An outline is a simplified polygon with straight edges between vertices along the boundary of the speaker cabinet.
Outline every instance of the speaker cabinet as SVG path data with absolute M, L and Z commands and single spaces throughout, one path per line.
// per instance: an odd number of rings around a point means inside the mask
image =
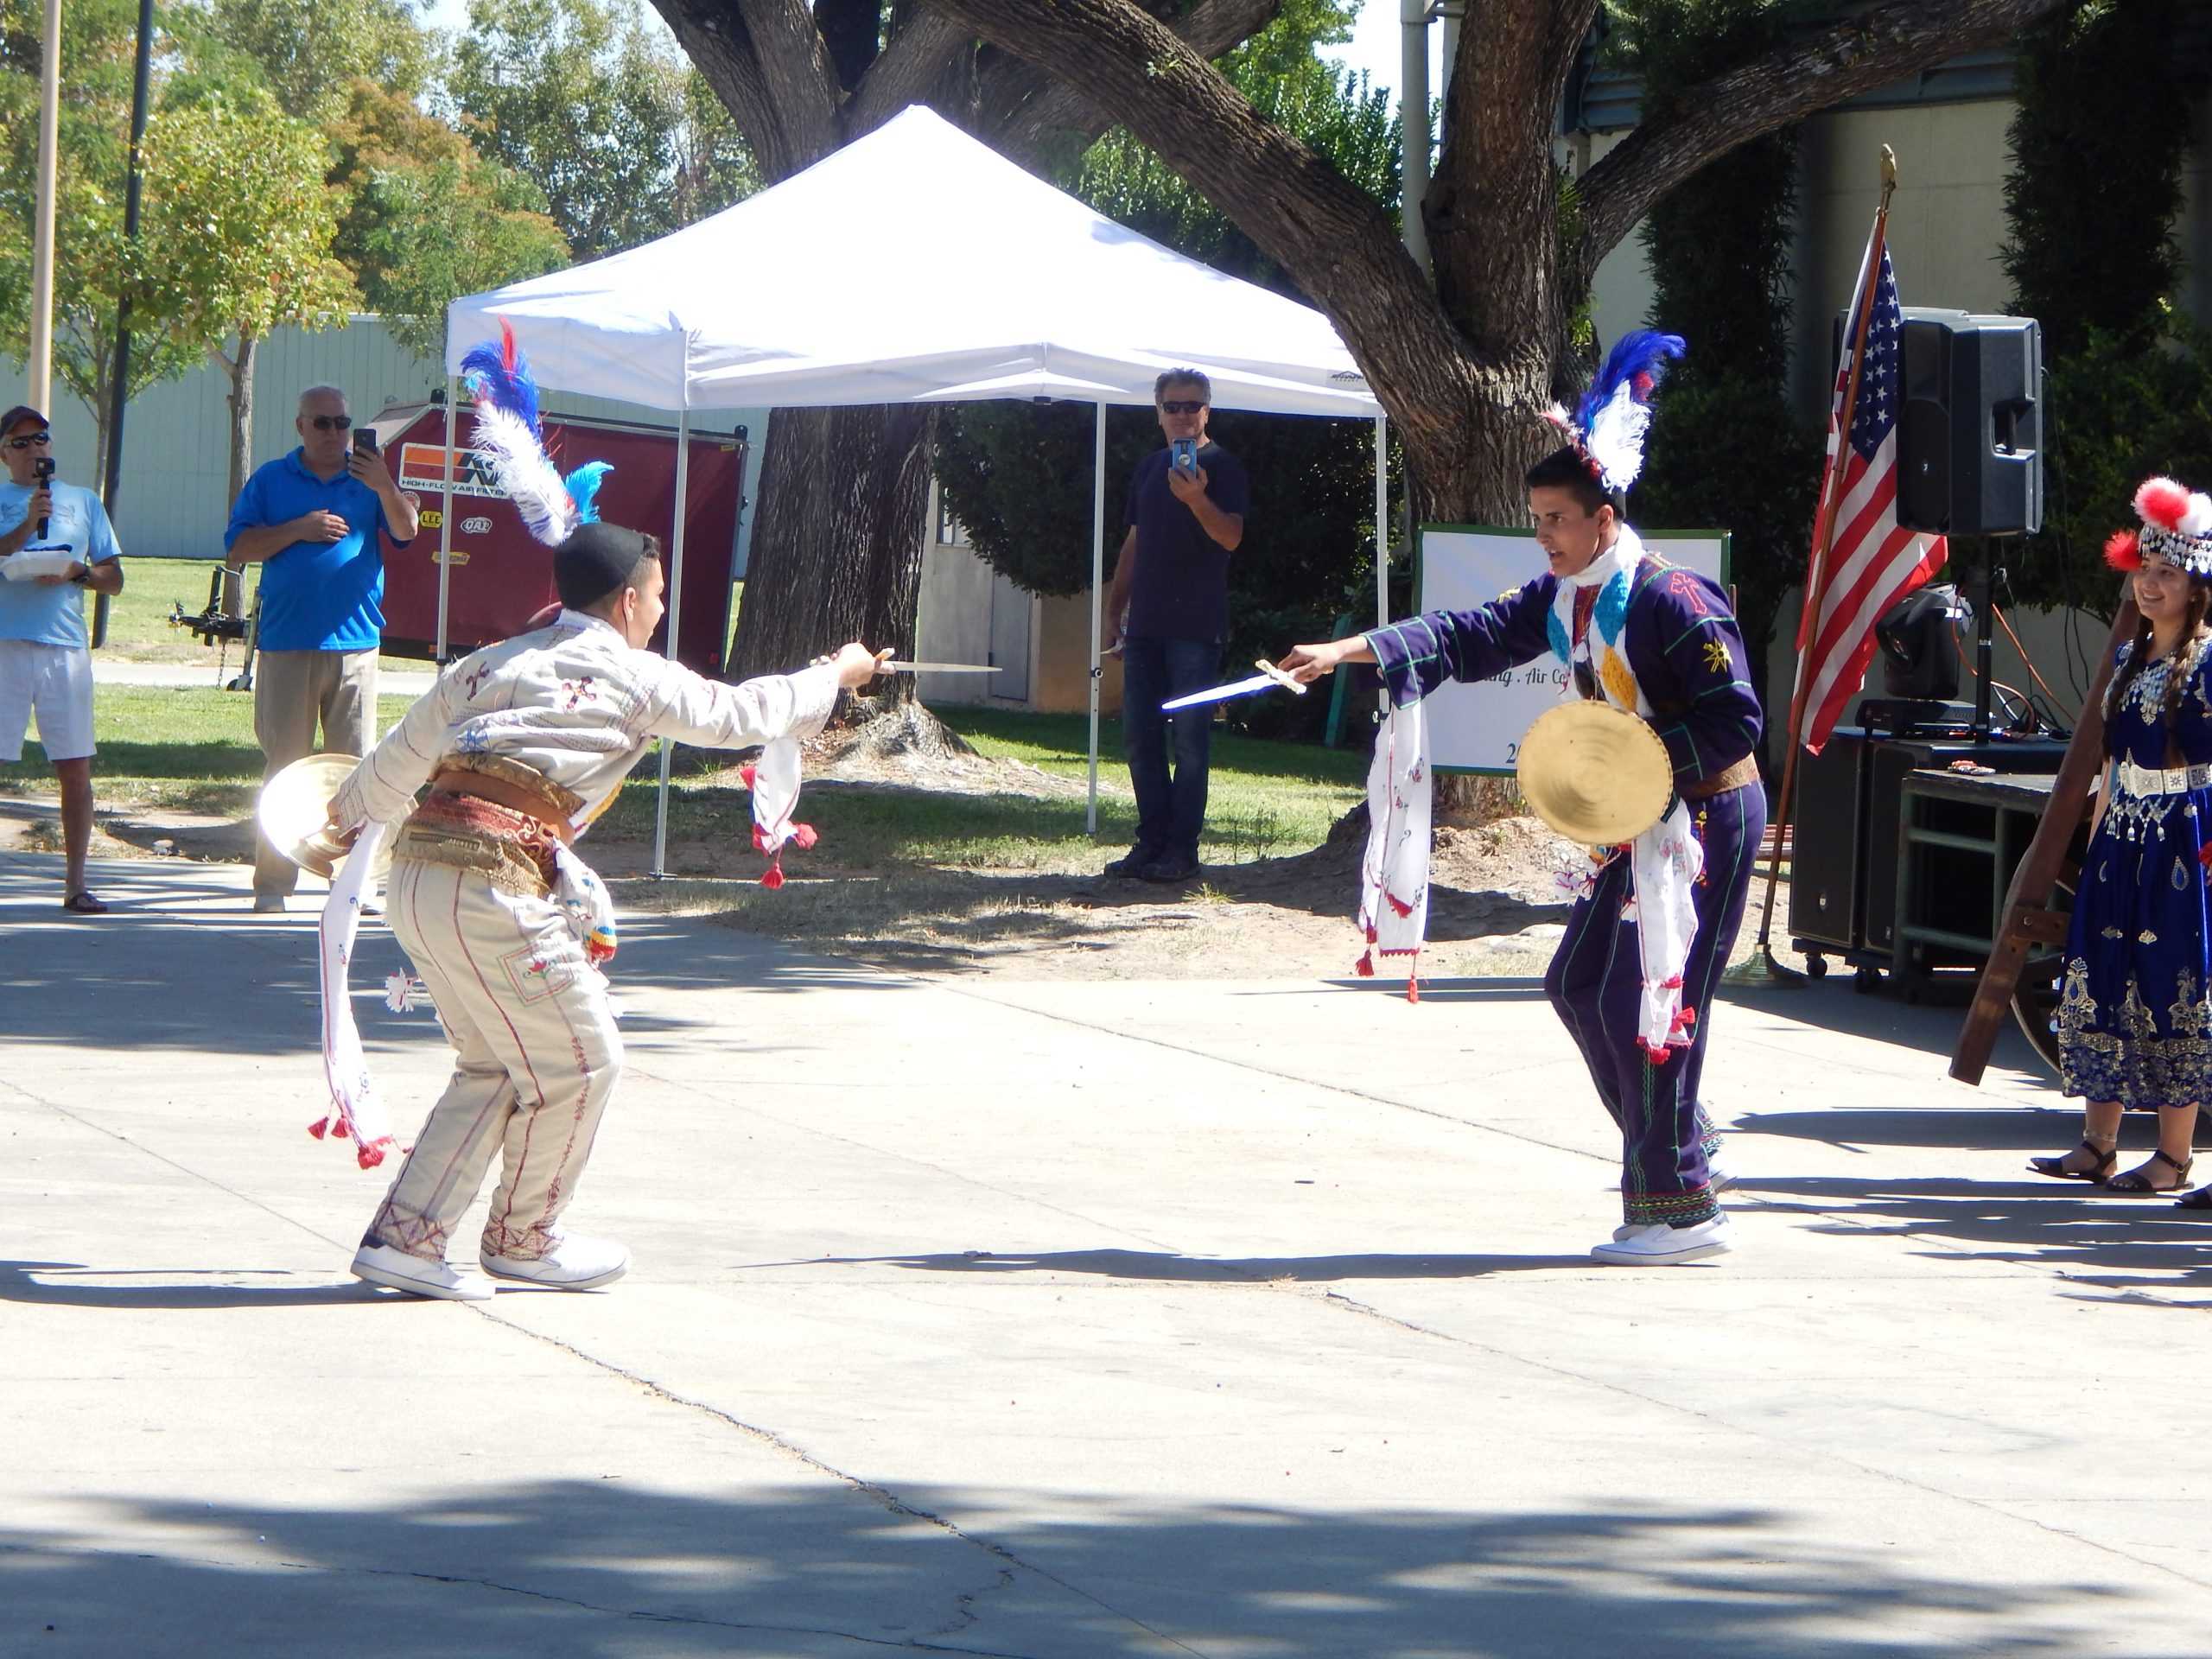
M 1792 938 L 1830 946 L 1840 952 L 1857 949 L 1862 943 L 1863 881 L 1866 852 L 1866 738 L 1850 728 L 1838 728 L 1819 753 L 1800 755 L 1795 807 L 1789 922 Z
M 2044 500 L 2040 329 L 2037 321 L 1934 308 L 1903 308 L 1899 373 L 1897 518 L 1907 530 L 1955 536 L 2033 534 L 2042 527 Z M 1837 361 L 1850 318 L 1840 315 L 1831 336 Z

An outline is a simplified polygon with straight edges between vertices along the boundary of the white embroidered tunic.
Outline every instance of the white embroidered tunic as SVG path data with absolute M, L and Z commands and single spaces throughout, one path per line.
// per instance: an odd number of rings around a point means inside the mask
M 335 798 L 341 826 L 395 822 L 411 811 L 416 794 L 448 754 L 493 753 L 520 762 L 582 798 L 575 825 L 581 830 L 607 801 L 652 741 L 661 736 L 700 747 L 741 748 L 819 731 L 832 709 L 838 688 L 835 670 L 826 664 L 789 676 L 767 676 L 734 686 L 709 680 L 676 662 L 628 645 L 610 623 L 565 609 L 550 626 L 485 648 L 450 665 L 359 766 Z

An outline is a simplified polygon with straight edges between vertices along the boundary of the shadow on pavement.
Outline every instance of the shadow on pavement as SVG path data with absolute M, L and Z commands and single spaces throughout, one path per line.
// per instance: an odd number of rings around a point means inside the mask
M 2082 1652 L 2080 1636 L 2050 1628 L 2053 1609 L 2124 1618 L 2125 1599 L 2094 1585 L 1974 1582 L 1897 1573 L 1879 1547 L 1805 1547 L 1783 1510 L 1654 1500 L 1599 1509 L 1322 1511 L 1275 1506 L 1179 1506 L 1101 1495 L 880 1488 L 827 1478 L 711 1499 L 645 1490 L 610 1474 L 601 1479 L 499 1486 L 398 1508 L 351 1508 L 308 1496 L 282 1509 L 111 1497 L 103 1505 L 128 1542 L 103 1548 L 107 1533 L 0 1530 L 0 1564 L 9 1585 L 0 1647 L 51 1655 L 299 1653 L 456 1659 L 534 1651 L 567 1656 L 857 1655 L 893 1650 L 1058 1659 L 1184 1652 L 1310 1659 L 1698 1654 L 1707 1659 L 1891 1659 L 1959 1644 L 2026 1658 Z
M 1206 1282 L 1325 1282 L 1351 1280 L 1422 1280 L 1484 1276 L 1502 1272 L 1569 1268 L 1590 1271 L 1593 1265 L 1588 1255 L 1418 1255 L 1363 1253 L 1331 1255 L 1242 1258 L 1190 1257 L 1167 1252 L 1101 1249 L 1036 1254 L 975 1251 L 868 1257 L 822 1257 L 768 1265 L 785 1267 L 892 1265 L 925 1272 L 975 1273 L 1068 1272 L 1135 1281 Z
M 302 1285 L 289 1282 L 259 1286 L 248 1283 L 218 1282 L 259 1274 L 290 1281 L 295 1275 L 280 1269 L 156 1270 L 105 1267 L 95 1268 L 82 1263 L 0 1259 L 0 1301 L 48 1306 L 193 1312 L 238 1308 L 284 1308 L 361 1303 L 390 1299 L 390 1294 L 360 1281 Z M 102 1279 L 168 1277 L 188 1282 L 143 1285 L 74 1282 L 69 1274 L 96 1274 Z

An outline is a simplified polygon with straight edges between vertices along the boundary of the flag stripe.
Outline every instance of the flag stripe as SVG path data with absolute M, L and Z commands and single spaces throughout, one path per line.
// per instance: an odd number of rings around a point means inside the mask
M 1897 521 L 1898 470 L 1897 416 L 1902 406 L 1903 318 L 1891 260 L 1878 218 L 1862 257 L 1849 315 L 1868 315 L 1855 404 L 1846 410 L 1854 367 L 1849 354 L 1840 368 L 1832 400 L 1823 499 L 1830 512 L 1825 522 L 1816 511 L 1815 537 L 1827 531 L 1830 543 L 1823 571 L 1817 541 L 1808 569 L 1808 584 L 1822 583 L 1818 604 L 1808 602 L 1799 628 L 1799 693 L 1805 713 L 1802 741 L 1817 753 L 1862 683 L 1875 647 L 1874 627 L 1883 613 L 1928 580 L 1948 558 L 1945 539 L 1904 529 Z M 1870 302 L 1865 285 L 1876 283 Z

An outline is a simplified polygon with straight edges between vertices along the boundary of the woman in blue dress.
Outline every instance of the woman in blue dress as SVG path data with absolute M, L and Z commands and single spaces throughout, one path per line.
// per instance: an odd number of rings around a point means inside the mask
M 2152 479 L 2135 497 L 2142 530 L 2118 533 L 2107 546 L 2107 562 L 2128 573 L 2140 625 L 2117 659 L 2104 706 L 2107 769 L 2071 918 L 2057 1020 L 2063 1093 L 2085 1100 L 2082 1145 L 2061 1157 L 2032 1159 L 2029 1168 L 2044 1176 L 2101 1183 L 2117 1193 L 2172 1192 L 2187 1185 L 2198 1104 L 2212 1098 L 2212 947 L 2207 903 L 2208 833 L 2212 831 L 2212 499 L 2164 479 Z M 2146 1162 L 2113 1175 L 2121 1119 L 2127 1109 L 2156 1111 L 2158 1144 Z M 2189 1208 L 2212 1208 L 2212 1185 L 2184 1201 Z

